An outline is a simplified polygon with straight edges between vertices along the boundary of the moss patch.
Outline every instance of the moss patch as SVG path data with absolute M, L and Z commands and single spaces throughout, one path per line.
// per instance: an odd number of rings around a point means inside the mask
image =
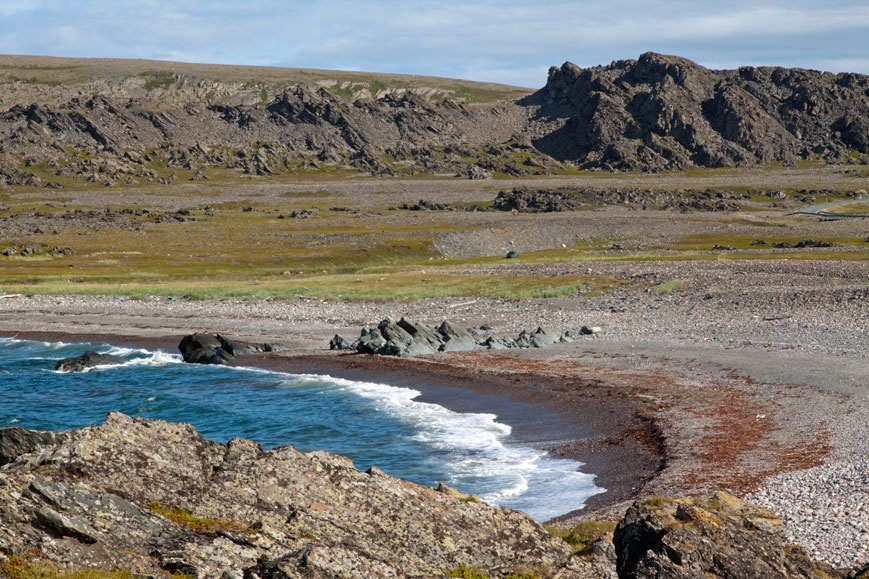
M 180 507 L 170 508 L 164 507 L 158 502 L 151 502 L 146 505 L 149 510 L 167 519 L 191 530 L 198 532 L 209 534 L 215 534 L 219 531 L 231 531 L 252 532 L 248 526 L 234 521 L 205 518 L 193 516 Z
M 561 538 L 566 542 L 573 547 L 573 553 L 582 556 L 590 553 L 592 544 L 600 538 L 614 531 L 618 523 L 610 521 L 587 521 L 578 524 L 570 529 L 566 530 L 554 528 L 546 528 L 550 533 Z

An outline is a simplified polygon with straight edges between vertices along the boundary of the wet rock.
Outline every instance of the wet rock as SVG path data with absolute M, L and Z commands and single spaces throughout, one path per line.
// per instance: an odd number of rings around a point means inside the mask
M 225 365 L 239 357 L 256 353 L 282 351 L 287 349 L 284 345 L 272 343 L 260 344 L 245 343 L 231 340 L 219 334 L 194 333 L 183 338 L 178 347 L 185 362 L 190 363 Z
M 105 354 L 100 354 L 93 351 L 86 351 L 83 355 L 64 359 L 57 362 L 55 366 L 55 371 L 70 372 L 83 372 L 91 368 L 102 365 L 117 365 L 127 363 L 125 359 L 116 356 Z

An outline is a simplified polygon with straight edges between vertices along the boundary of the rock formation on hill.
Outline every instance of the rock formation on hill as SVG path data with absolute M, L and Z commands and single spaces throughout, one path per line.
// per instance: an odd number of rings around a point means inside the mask
M 259 579 L 365 577 L 441 577 L 452 571 L 452 576 L 599 579 L 622 577 L 756 577 L 760 578 L 859 577 L 862 570 L 836 570 L 812 562 L 801 548 L 785 545 L 782 522 L 770 512 L 721 493 L 709 499 L 657 499 L 633 504 L 611 538 L 606 535 L 574 556 L 572 547 L 521 512 L 495 507 L 443 485 L 435 489 L 392 478 L 374 467 L 362 473 L 348 459 L 320 451 L 303 454 L 288 446 L 266 451 L 250 440 L 232 439 L 226 445 L 205 440 L 190 426 L 111 413 L 102 425 L 58 434 L 14 428 L 0 429 L 0 571 L 47 563 L 65 569 L 97 568 L 126 570 L 140 576 L 184 575 L 198 577 Z
M 536 147 L 558 159 L 569 160 L 588 166 L 617 169 L 712 167 L 814 157 L 840 161 L 853 152 L 869 155 L 869 77 L 857 74 L 832 74 L 799 69 L 741 67 L 737 70 L 712 71 L 683 58 L 646 52 L 637 60 L 618 61 L 609 65 L 582 69 L 567 61 L 561 68 L 551 67 L 546 87 L 527 100 L 540 105 L 539 116 L 563 119 L 563 125 L 534 142 Z
M 485 102 L 470 102 L 459 89 L 372 90 L 344 92 L 312 82 L 289 81 L 262 89 L 262 94 L 251 100 L 250 82 L 219 82 L 209 77 L 218 66 L 197 71 L 183 64 L 184 73 L 146 73 L 78 82 L 74 73 L 63 81 L 22 81 L 0 66 L 0 186 L 60 187 L 65 179 L 76 178 L 107 186 L 148 182 L 171 183 L 180 171 L 191 180 L 208 179 L 208 168 L 230 168 L 255 176 L 299 170 L 348 170 L 383 176 L 420 173 L 482 178 L 498 175 L 548 174 L 563 169 L 563 163 L 594 169 L 641 170 L 681 169 L 693 166 L 715 167 L 797 159 L 864 160 L 869 153 L 869 81 L 865 75 L 824 73 L 799 69 L 745 67 L 729 71 L 712 71 L 683 58 L 646 53 L 639 58 L 586 69 L 567 63 L 551 70 L 545 88 L 516 100 L 523 90 L 503 91 Z M 7 64 L 8 70 L 36 69 Z

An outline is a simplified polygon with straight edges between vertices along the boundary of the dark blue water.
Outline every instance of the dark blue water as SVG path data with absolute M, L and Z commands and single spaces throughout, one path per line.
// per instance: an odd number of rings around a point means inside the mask
M 129 415 L 192 423 L 205 438 L 225 442 L 234 436 L 252 439 L 267 448 L 291 444 L 301 451 L 323 450 L 350 457 L 359 469 L 374 465 L 392 475 L 430 486 L 441 482 L 479 496 L 488 502 L 520 509 L 542 520 L 579 508 L 590 495 L 603 490 L 593 485 L 593 476 L 578 472 L 579 462 L 548 457 L 541 450 L 510 444 L 510 428 L 491 414 L 460 414 L 436 405 L 413 401 L 420 393 L 410 389 L 310 375 L 290 375 L 256 370 L 182 364 L 178 355 L 98 345 L 35 342 L 0 339 L 0 427 L 13 426 L 55 430 L 72 429 L 101 423 L 109 411 L 117 410 Z M 127 364 L 102 367 L 83 373 L 58 373 L 53 370 L 56 360 L 82 354 L 87 348 L 127 359 Z

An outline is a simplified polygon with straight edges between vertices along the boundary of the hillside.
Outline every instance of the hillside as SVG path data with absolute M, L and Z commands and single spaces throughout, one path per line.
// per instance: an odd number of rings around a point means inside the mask
M 734 71 L 713 71 L 681 58 L 648 53 L 635 60 L 618 61 L 607 66 L 582 69 L 570 63 L 551 69 L 547 85 L 535 93 L 516 87 L 427 77 L 256 67 L 202 65 L 138 60 L 132 61 L 0 56 L 0 186 L 60 187 L 89 182 L 106 186 L 210 178 L 215 170 L 229 169 L 252 175 L 360 173 L 385 176 L 421 174 L 478 178 L 569 173 L 581 169 L 660 171 L 808 160 L 865 162 L 869 153 L 869 81 L 866 76 L 774 68 L 744 68 Z

